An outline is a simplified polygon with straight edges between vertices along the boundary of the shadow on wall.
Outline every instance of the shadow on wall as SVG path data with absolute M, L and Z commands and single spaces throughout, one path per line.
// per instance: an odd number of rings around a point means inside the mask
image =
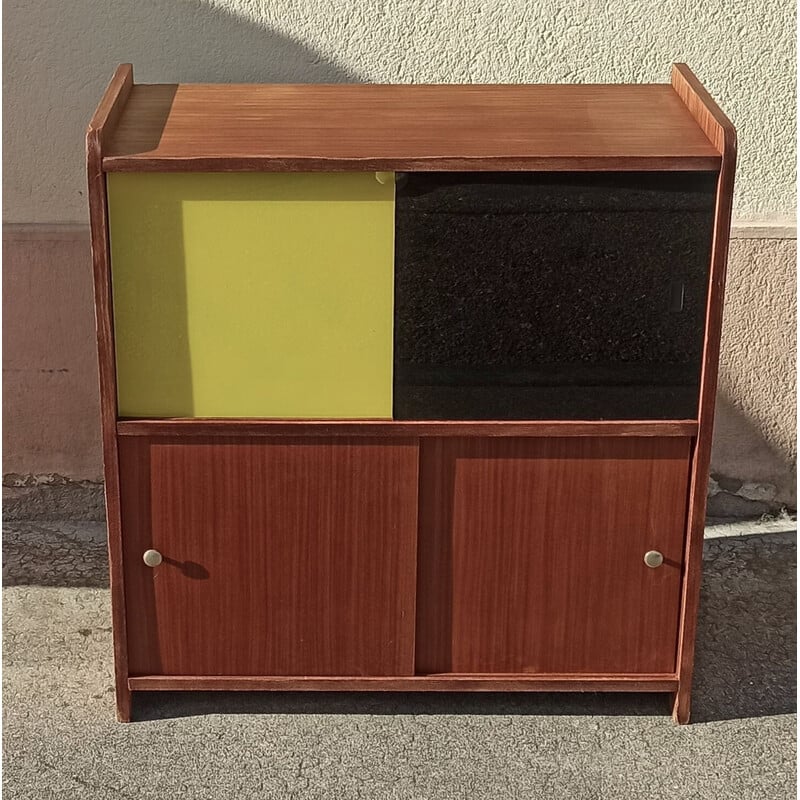
M 124 0 L 112 0 L 103 4 L 103 14 L 109 25 L 87 26 L 86 54 L 102 73 L 110 75 L 119 62 L 133 62 L 137 82 L 255 82 L 320 83 L 361 82 L 356 74 L 326 58 L 305 45 L 222 8 L 215 8 L 205 0 L 170 2 L 145 0 L 132 6 Z M 71 14 L 91 19 L 96 16 L 96 4 L 87 0 L 71 3 Z
M 6 30 L 15 32 L 4 39 L 4 107 L 5 221 L 10 222 L 86 221 L 84 136 L 87 125 L 118 63 L 133 62 L 136 83 L 243 82 L 325 83 L 362 82 L 359 76 L 309 47 L 255 22 L 198 0 L 142 0 L 138 3 L 110 0 L 99 5 L 93 0 L 75 0 L 71 3 L 38 5 L 11 2 L 2 9 Z M 57 43 L 52 47 L 35 47 L 41 41 Z
M 796 509 L 796 460 L 793 453 L 770 443 L 769 438 L 752 418 L 737 406 L 725 392 L 720 390 L 717 397 L 708 506 L 708 517 L 754 517 L 777 512 L 784 508 Z M 746 480 L 732 476 L 747 476 Z

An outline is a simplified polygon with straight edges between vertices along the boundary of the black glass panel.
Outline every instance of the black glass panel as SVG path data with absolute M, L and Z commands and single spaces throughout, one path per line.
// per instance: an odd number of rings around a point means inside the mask
M 395 246 L 395 419 L 629 419 L 692 418 L 696 416 L 716 182 L 715 173 L 409 173 L 398 175 Z

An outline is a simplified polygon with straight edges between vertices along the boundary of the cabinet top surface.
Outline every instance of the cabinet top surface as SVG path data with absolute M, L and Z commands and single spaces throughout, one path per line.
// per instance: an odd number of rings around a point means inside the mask
M 670 84 L 628 85 L 330 85 L 136 84 L 131 89 L 103 151 L 103 168 L 108 171 L 374 170 L 718 170 L 721 156 Z

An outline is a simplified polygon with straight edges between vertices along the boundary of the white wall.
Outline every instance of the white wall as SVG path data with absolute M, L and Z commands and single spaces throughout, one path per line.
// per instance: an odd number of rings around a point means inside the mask
M 737 125 L 740 137 L 740 163 L 735 214 L 737 222 L 787 223 L 794 215 L 795 143 L 794 10 L 791 0 L 405 0 L 59 0 L 6 0 L 4 7 L 5 174 L 4 215 L 5 222 L 85 222 L 86 212 L 83 141 L 85 127 L 108 79 L 118 62 L 131 61 L 137 82 L 250 81 L 487 82 L 667 82 L 672 61 L 685 61 L 691 66 Z

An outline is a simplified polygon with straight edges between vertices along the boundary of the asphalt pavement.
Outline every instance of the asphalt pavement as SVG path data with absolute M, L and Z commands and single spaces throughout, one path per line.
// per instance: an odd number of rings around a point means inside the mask
M 671 722 L 666 695 L 601 694 L 324 694 L 164 693 L 140 695 L 133 709 L 137 722 L 122 725 L 114 719 L 109 599 L 103 525 L 96 522 L 11 521 L 4 532 L 3 647 L 3 790 L 9 800 L 64 798 L 268 798 L 397 799 L 568 798 L 572 800 L 663 798 L 783 800 L 796 797 L 796 533 L 793 519 L 713 525 L 707 531 L 692 724 L 678 727 Z

